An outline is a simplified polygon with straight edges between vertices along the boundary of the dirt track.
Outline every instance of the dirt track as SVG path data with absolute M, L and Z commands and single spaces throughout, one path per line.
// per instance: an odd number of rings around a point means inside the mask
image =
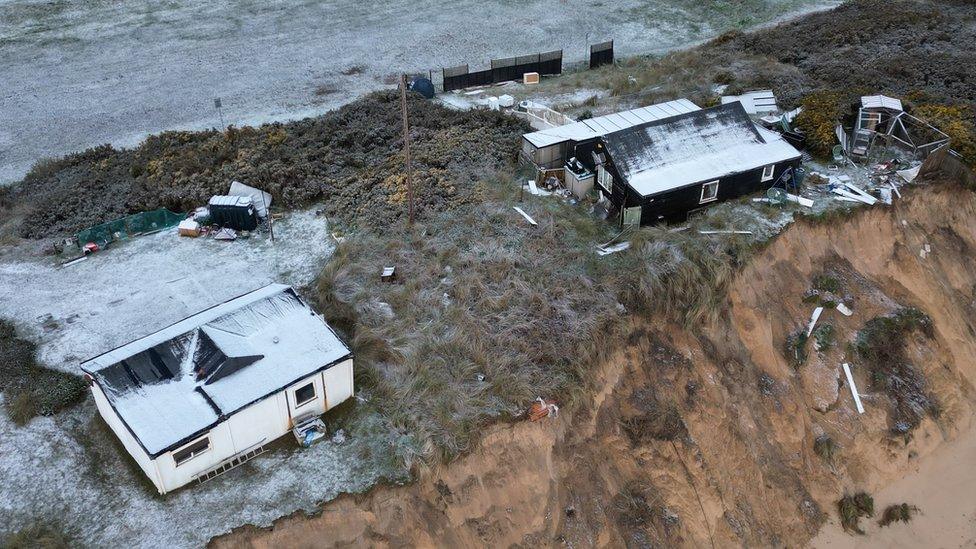
M 197 0 L 174 0 L 170 2 L 85 0 L 0 0 L 0 132 L 0 184 L 16 180 L 39 158 L 58 156 L 102 143 L 132 146 L 148 134 L 170 129 L 198 129 L 220 125 L 212 98 L 223 98 L 223 123 L 241 125 L 316 115 L 390 83 L 390 75 L 403 70 L 426 70 L 468 62 L 477 70 L 491 58 L 564 48 L 566 59 L 583 59 L 586 43 L 614 38 L 619 52 L 662 51 L 708 37 L 731 25 L 752 25 L 814 5 L 837 4 L 830 0 L 749 0 L 721 9 L 682 0 L 628 0 L 607 5 L 576 0 L 537 0 L 530 2 L 447 0 L 360 2 L 349 0 L 318 2 L 311 0 L 208 2 Z

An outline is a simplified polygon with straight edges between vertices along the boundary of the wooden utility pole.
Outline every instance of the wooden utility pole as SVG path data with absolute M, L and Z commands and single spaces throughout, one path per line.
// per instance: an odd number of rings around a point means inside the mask
M 412 184 L 412 171 L 410 147 L 410 140 L 407 105 L 406 101 L 407 81 L 407 77 L 404 73 L 401 78 L 401 84 L 400 88 L 401 94 L 401 106 L 403 122 L 403 134 L 405 161 L 408 207 L 408 221 L 411 226 L 414 220 L 414 204 Z

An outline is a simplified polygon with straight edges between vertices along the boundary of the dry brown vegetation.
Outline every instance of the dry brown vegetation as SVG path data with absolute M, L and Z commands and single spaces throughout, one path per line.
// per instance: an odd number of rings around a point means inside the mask
M 714 319 L 726 299 L 725 289 L 739 264 L 748 258 L 752 244 L 734 237 L 703 239 L 696 233 L 699 226 L 720 227 L 723 219 L 741 228 L 757 221 L 744 219 L 738 204 L 726 204 L 682 233 L 652 226 L 629 236 L 631 251 L 600 257 L 593 246 L 612 237 L 615 230 L 610 224 L 586 215 L 583 209 L 552 199 L 533 199 L 521 204 L 540 224 L 532 228 L 512 208 L 519 193 L 511 176 L 499 175 L 474 185 L 484 202 L 431 217 L 411 228 L 402 223 L 381 231 L 363 230 L 347 237 L 319 279 L 316 292 L 320 309 L 351 341 L 356 354 L 358 382 L 381 398 L 372 399 L 389 420 L 391 429 L 410 434 L 416 450 L 425 458 L 448 458 L 467 448 L 478 428 L 491 418 L 516 416 L 536 397 L 553 398 L 565 406 L 587 388 L 595 366 L 621 344 L 629 313 L 650 318 L 665 318 L 690 326 Z M 627 426 L 637 438 L 679 438 L 684 428 L 681 418 L 665 403 L 647 408 Z M 396 266 L 399 279 L 394 283 L 383 283 L 379 275 L 383 266 Z M 421 456 L 404 456 L 408 464 Z

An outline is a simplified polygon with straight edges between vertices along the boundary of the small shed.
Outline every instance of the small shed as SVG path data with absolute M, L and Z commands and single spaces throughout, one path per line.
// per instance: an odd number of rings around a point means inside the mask
M 252 231 L 257 227 L 258 223 L 257 211 L 250 196 L 218 196 L 211 197 L 208 205 L 212 222 L 223 227 L 238 230 Z
M 100 414 L 161 495 L 194 481 L 205 481 L 262 453 L 270 443 L 289 432 L 297 422 L 319 415 L 353 396 L 353 355 L 336 334 L 288 285 L 272 284 L 199 312 L 174 324 L 81 363 Z
M 788 178 L 799 165 L 801 154 L 779 135 L 754 124 L 739 101 L 640 125 L 603 136 L 593 152 L 597 162 L 596 187 L 612 202 L 622 224 L 650 224 L 683 220 L 691 213 L 719 202 L 771 187 Z

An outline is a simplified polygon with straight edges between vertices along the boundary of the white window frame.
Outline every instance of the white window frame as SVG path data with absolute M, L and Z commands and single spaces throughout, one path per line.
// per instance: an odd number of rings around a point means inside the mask
M 775 171 L 775 164 L 769 164 L 771 165 L 764 166 L 762 174 L 761 182 L 765 182 L 773 179 Z
M 701 193 L 700 204 L 702 204 L 718 200 L 719 180 L 715 180 L 703 184 L 701 189 Z M 706 199 L 706 190 L 710 188 L 710 187 L 714 187 L 714 192 L 712 196 Z
M 296 409 L 305 405 L 312 402 L 316 401 L 318 396 L 315 387 L 314 381 L 310 381 L 308 383 L 296 388 L 292 393 L 295 401 L 295 407 Z M 304 401 L 300 402 L 298 400 L 298 391 L 307 387 L 312 386 L 312 397 Z
M 194 459 L 199 456 L 208 452 L 212 449 L 212 444 L 209 438 L 209 434 L 194 440 L 193 441 L 171 452 L 171 455 L 174 461 L 176 468 Z M 188 457 L 182 460 L 177 460 L 176 455 L 185 449 L 198 443 L 202 440 L 207 440 L 207 445 L 205 449 L 193 453 Z
M 613 177 L 607 169 L 602 166 L 598 166 L 598 182 L 601 188 L 607 193 L 612 193 L 612 187 Z

